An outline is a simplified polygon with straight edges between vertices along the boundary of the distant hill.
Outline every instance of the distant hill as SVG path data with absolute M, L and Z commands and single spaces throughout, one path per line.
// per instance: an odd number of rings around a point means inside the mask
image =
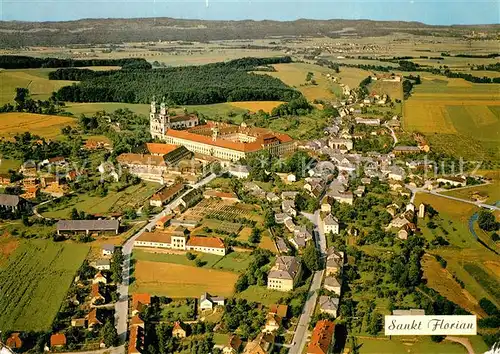
M 251 20 L 235 21 L 219 21 L 191 20 L 167 18 L 137 18 L 135 19 L 84 19 L 75 21 L 57 22 L 36 22 L 0 21 L 0 47 L 13 47 L 42 45 L 47 46 L 75 44 L 106 44 L 128 42 L 137 42 L 165 40 L 200 41 L 246 39 L 257 39 L 288 36 L 315 36 L 339 37 L 347 35 L 364 36 L 381 36 L 396 32 L 425 35 L 444 36 L 444 35 L 461 36 L 469 34 L 473 31 L 484 32 L 500 32 L 500 25 L 454 26 L 432 26 L 417 22 L 382 21 L 360 20 L 309 20 L 303 19 L 285 22 L 275 21 L 255 21 Z

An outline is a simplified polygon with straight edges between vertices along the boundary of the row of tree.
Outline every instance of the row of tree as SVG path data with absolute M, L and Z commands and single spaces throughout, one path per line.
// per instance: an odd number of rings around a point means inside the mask
M 143 58 L 102 59 L 86 59 L 78 60 L 70 59 L 50 58 L 52 57 L 45 58 L 17 55 L 0 55 L 0 67 L 6 69 L 42 68 L 60 68 L 98 66 L 119 66 L 123 68 L 133 68 L 137 66 L 145 67 L 149 66 L 151 69 L 151 65 Z

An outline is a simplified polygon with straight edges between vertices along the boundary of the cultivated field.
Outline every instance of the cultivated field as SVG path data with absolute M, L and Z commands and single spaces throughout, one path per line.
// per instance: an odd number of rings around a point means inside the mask
M 60 305 L 66 294 L 68 288 L 89 250 L 88 246 L 72 244 L 60 244 L 49 241 L 37 240 L 33 241 L 23 241 L 17 249 L 11 253 L 6 264 L 0 266 L 0 314 L 0 331 L 12 330 L 33 331 L 50 330 L 52 322 L 59 309 Z
M 403 124 L 404 128 L 410 131 L 416 131 L 426 134 L 431 144 L 431 148 L 457 156 L 462 156 L 468 158 L 483 158 L 492 159 L 499 156 L 498 143 L 500 136 L 500 85 L 492 84 L 475 84 L 459 79 L 447 79 L 437 76 L 424 76 L 421 85 L 414 86 L 414 92 L 409 100 L 405 101 L 403 114 L 404 114 Z
M 260 110 L 270 113 L 272 109 L 278 106 L 284 102 L 278 101 L 242 101 L 240 102 L 230 102 L 230 105 L 239 108 L 251 111 L 252 112 L 256 112 Z
M 0 70 L 0 105 L 7 103 L 14 103 L 15 93 L 15 89 L 18 87 L 29 88 L 32 99 L 38 99 L 43 100 L 49 98 L 53 92 L 64 86 L 71 85 L 74 81 L 54 80 L 48 80 L 48 73 L 56 69 L 24 69 L 22 70 Z
M 131 286 L 131 292 L 145 292 L 155 295 L 162 295 L 172 297 L 198 297 L 204 292 L 208 292 L 215 295 L 226 296 L 232 295 L 234 289 L 234 285 L 238 277 L 236 273 L 176 264 L 145 261 L 138 260 L 134 267 L 134 280 Z
M 23 133 L 28 131 L 33 134 L 41 136 L 49 139 L 53 139 L 62 134 L 60 129 L 68 125 L 72 126 L 76 125 L 76 121 L 74 118 L 61 116 L 14 112 L 0 114 L 0 137 L 8 138 L 12 138 L 19 133 Z
M 75 208 L 80 211 L 93 214 L 105 214 L 122 212 L 126 209 L 130 208 L 135 210 L 145 202 L 155 191 L 159 189 L 160 185 L 150 182 L 141 182 L 140 184 L 129 187 L 119 192 L 110 190 L 105 197 L 93 196 L 86 194 L 71 195 L 66 198 L 55 203 L 51 203 L 47 205 L 47 209 L 42 211 L 45 217 L 58 219 L 63 218 L 68 218 L 72 209 Z
M 393 100 L 398 99 L 403 100 L 403 95 L 402 86 L 401 82 L 389 82 L 381 80 L 377 80 L 370 84 L 369 89 L 370 93 L 380 95 L 386 94 Z
M 467 188 L 463 188 L 456 190 L 447 191 L 442 193 L 444 194 L 464 199 L 472 200 L 472 196 L 477 193 L 484 196 L 486 198 L 485 203 L 494 205 L 498 201 L 500 201 L 500 181 L 496 179 L 493 183 L 485 185 L 471 186 Z

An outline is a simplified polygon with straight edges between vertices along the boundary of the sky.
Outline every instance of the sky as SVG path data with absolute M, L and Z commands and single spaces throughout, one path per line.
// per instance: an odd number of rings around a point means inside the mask
M 371 0 L 222 0 L 56 0 L 0 0 L 0 16 L 2 20 L 39 21 L 62 21 L 86 18 L 112 18 L 167 17 L 191 19 L 224 20 L 240 20 L 244 19 L 263 20 L 267 19 L 285 21 L 302 18 L 315 19 L 361 19 L 384 20 L 417 21 L 435 25 L 464 24 L 500 24 L 500 0 L 480 0 L 476 1 L 454 0 L 387 0 L 383 1 Z

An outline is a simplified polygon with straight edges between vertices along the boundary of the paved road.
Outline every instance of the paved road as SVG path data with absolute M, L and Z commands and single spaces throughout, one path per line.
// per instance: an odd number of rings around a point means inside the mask
M 390 130 L 392 138 L 393 138 L 394 142 L 393 141 L 393 146 L 396 146 L 397 142 L 398 144 L 398 139 L 393 129 L 389 126 L 388 126 L 387 122 L 383 125 Z
M 119 300 L 115 303 L 115 323 L 119 337 L 123 343 L 126 339 L 127 331 L 128 309 L 129 311 L 128 300 L 128 288 L 130 280 L 130 262 L 134 241 L 144 232 L 153 228 L 158 220 L 173 208 L 178 205 L 181 198 L 192 190 L 200 187 L 208 183 L 214 179 L 217 175 L 211 174 L 210 175 L 192 186 L 192 187 L 165 207 L 164 212 L 161 213 L 152 218 L 148 224 L 139 230 L 139 231 L 126 241 L 122 248 L 124 258 L 123 271 L 123 281 L 118 287 Z
M 314 273 L 306 302 L 301 315 L 289 350 L 289 354 L 299 354 L 303 353 L 305 347 L 308 339 L 308 328 L 317 302 L 318 292 L 316 292 L 320 289 L 325 270 L 321 270 Z M 314 232 L 316 245 L 320 251 L 322 256 L 326 253 L 326 236 L 325 236 L 320 218 L 319 209 L 313 214 L 301 213 L 306 217 L 315 225 Z

